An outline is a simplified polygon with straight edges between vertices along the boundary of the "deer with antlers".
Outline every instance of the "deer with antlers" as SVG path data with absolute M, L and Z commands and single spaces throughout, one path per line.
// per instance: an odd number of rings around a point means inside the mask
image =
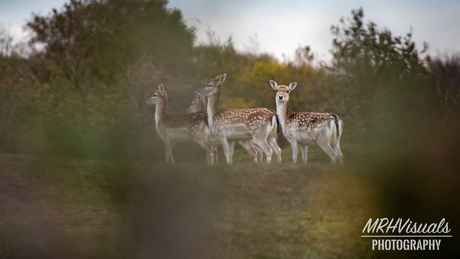
M 207 110 L 208 118 L 208 122 L 211 127 L 212 133 L 218 138 L 222 145 L 226 158 L 228 164 L 232 164 L 234 141 L 252 140 L 253 143 L 263 150 L 266 156 L 267 162 L 270 163 L 274 152 L 278 162 L 281 162 L 281 150 L 276 142 L 276 135 L 279 128 L 277 115 L 274 111 L 264 108 L 242 109 L 223 109 L 219 107 L 219 102 L 222 84 L 225 80 L 227 74 L 223 74 L 207 81 L 196 93 L 202 96 L 208 97 Z
M 343 126 L 342 120 L 336 115 L 331 113 L 297 112 L 291 112 L 289 104 L 289 95 L 290 91 L 294 90 L 297 84 L 296 82 L 289 83 L 289 86 L 279 85 L 274 81 L 270 79 L 270 85 L 276 92 L 276 103 L 277 111 L 284 135 L 291 145 L 292 150 L 293 162 L 297 163 L 298 145 L 301 147 L 302 159 L 305 164 L 307 161 L 307 146 L 319 145 L 325 153 L 331 158 L 331 162 L 335 164 L 338 159 L 340 164 L 343 164 L 343 156 L 340 147 L 340 138 L 342 134 Z
M 262 162 L 263 158 L 263 151 L 257 145 L 253 144 L 251 140 L 247 140 L 245 141 L 238 141 L 239 144 L 244 147 L 251 156 L 256 163 L 261 162 Z M 206 106 L 204 97 L 196 93 L 196 97 L 191 103 L 187 110 L 187 113 L 195 113 L 199 112 L 201 113 L 205 113 L 205 108 Z M 214 145 L 216 144 L 217 139 L 218 138 L 215 137 L 211 138 Z M 217 147 L 215 151 L 215 156 L 216 162 L 217 164 Z
M 208 165 L 214 165 L 215 148 L 211 142 L 210 144 L 210 128 L 208 124 L 206 113 L 197 113 L 176 115 L 174 114 L 167 114 L 168 98 L 163 85 L 161 84 L 151 97 L 147 99 L 146 104 L 156 104 L 155 118 L 156 128 L 159 135 L 163 140 L 165 147 L 166 162 L 174 163 L 175 161 L 172 154 L 172 148 L 177 141 L 193 140 L 205 149 L 207 154 L 207 159 Z

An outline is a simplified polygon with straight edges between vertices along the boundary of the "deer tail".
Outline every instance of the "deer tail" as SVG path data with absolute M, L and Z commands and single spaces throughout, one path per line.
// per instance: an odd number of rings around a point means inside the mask
M 336 134 L 334 134 L 334 138 L 333 145 L 334 146 L 336 145 L 340 138 L 340 134 L 341 130 L 340 129 L 340 125 L 338 117 L 336 114 L 328 112 L 330 113 L 327 113 L 334 117 L 335 128 Z

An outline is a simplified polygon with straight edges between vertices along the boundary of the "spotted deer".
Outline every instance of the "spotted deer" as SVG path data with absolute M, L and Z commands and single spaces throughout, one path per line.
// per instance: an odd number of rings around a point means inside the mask
M 209 140 L 210 134 L 210 128 L 207 121 L 207 117 L 205 113 L 182 114 L 181 115 L 171 114 L 167 113 L 168 102 L 168 98 L 163 85 L 161 84 L 151 97 L 147 99 L 146 104 L 156 104 L 155 118 L 156 128 L 157 132 L 162 139 L 165 145 L 166 162 L 174 163 L 175 161 L 172 154 L 172 148 L 177 141 L 182 141 L 193 140 L 205 149 L 207 154 L 207 159 L 208 165 L 214 165 L 214 152 L 215 148 Z
M 332 163 L 336 163 L 338 158 L 340 164 L 343 164 L 343 156 L 340 147 L 340 138 L 342 134 L 343 126 L 342 120 L 336 115 L 332 113 L 298 112 L 291 112 L 289 102 L 289 95 L 290 91 L 294 90 L 297 84 L 296 82 L 289 83 L 289 86 L 279 85 L 274 81 L 270 79 L 270 85 L 276 92 L 276 103 L 277 111 L 284 135 L 291 145 L 292 150 L 293 162 L 297 163 L 298 145 L 301 147 L 302 159 L 305 164 L 307 161 L 307 146 L 319 145 L 325 153 L 330 157 Z
M 248 140 L 244 141 L 238 141 L 238 143 L 246 149 L 256 163 L 261 162 L 262 162 L 263 158 L 263 151 L 257 145 L 253 144 L 251 140 Z M 196 93 L 196 97 L 191 103 L 187 110 L 187 113 L 195 113 L 199 112 L 201 113 L 205 113 L 205 108 L 206 106 L 204 97 Z M 218 141 L 216 137 L 213 137 L 212 139 L 214 146 Z M 217 147 L 215 150 L 215 160 L 217 164 Z
M 197 92 L 199 95 L 208 97 L 207 110 L 208 118 L 208 122 L 211 127 L 213 134 L 218 138 L 222 145 L 226 158 L 228 164 L 232 164 L 234 141 L 252 140 L 255 145 L 262 149 L 266 156 L 267 162 L 270 163 L 274 152 L 278 162 L 281 162 L 281 150 L 276 142 L 276 135 L 278 128 L 278 118 L 276 112 L 270 110 L 265 108 L 241 109 L 223 109 L 219 107 L 219 102 L 221 91 L 221 84 L 225 81 L 226 75 L 225 73 L 207 81 Z

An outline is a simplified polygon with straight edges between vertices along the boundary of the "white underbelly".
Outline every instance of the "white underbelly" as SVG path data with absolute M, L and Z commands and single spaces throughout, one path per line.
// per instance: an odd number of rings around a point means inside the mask
M 300 142 L 298 143 L 302 145 L 313 146 L 317 146 L 317 141 L 315 139 L 309 138 L 300 138 L 298 142 Z
M 240 124 L 242 125 L 236 125 L 226 126 L 224 129 L 224 134 L 227 138 L 228 140 L 233 141 L 239 141 L 252 139 L 251 133 L 250 132 L 244 124 Z
M 172 139 L 180 141 L 184 141 L 191 140 L 192 138 L 189 133 L 185 130 L 174 130 L 167 132 L 168 136 Z
M 227 134 L 227 139 L 231 141 L 241 141 L 248 140 L 252 139 L 252 138 L 251 134 L 237 133 Z
M 301 145 L 314 146 L 318 145 L 317 144 L 316 138 L 314 135 L 307 131 L 302 132 L 296 131 L 298 132 L 291 132 L 285 133 L 286 138 L 290 141 L 294 140 L 296 142 Z

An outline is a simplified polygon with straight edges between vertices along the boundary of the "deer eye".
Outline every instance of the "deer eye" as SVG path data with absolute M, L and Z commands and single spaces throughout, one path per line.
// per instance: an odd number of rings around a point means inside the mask
M 289 93 L 289 91 L 285 92 L 288 93 Z
M 156 97 L 158 95 L 153 95 L 153 97 Z
M 278 92 L 278 90 L 275 91 Z

